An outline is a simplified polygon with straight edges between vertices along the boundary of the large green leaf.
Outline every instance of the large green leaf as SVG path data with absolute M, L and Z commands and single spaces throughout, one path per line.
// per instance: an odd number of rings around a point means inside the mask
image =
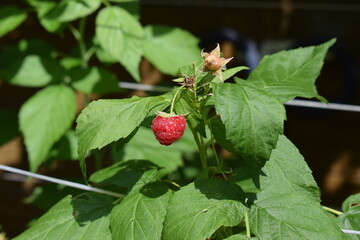
M 100 239 L 105 240 L 111 240 L 110 223 L 110 213 L 113 207 L 112 202 L 113 198 L 95 194 L 88 193 L 74 198 L 68 196 L 64 198 L 54 206 L 44 215 L 29 229 L 14 239 L 19 240 L 48 240 L 52 239 L 65 240 L 96 240 Z
M 148 160 L 153 163 L 162 168 L 160 171 L 160 176 L 174 171 L 179 167 L 183 165 L 181 150 L 177 149 L 176 143 L 170 146 L 166 146 L 159 144 L 154 135 L 152 130 L 144 127 L 140 127 L 138 131 L 134 137 L 125 145 L 122 151 L 122 160 L 137 159 L 144 159 Z
M 262 174 L 260 174 L 259 184 L 263 190 L 257 194 L 254 203 L 251 207 L 250 218 L 251 231 L 260 239 L 309 239 L 307 240 L 316 239 L 322 240 L 333 239 L 344 239 L 345 236 L 335 222 L 322 208 L 319 203 L 319 192 L 309 169 L 296 148 L 285 136 L 280 136 L 276 148 L 273 152 L 270 159 L 262 170 Z
M 216 112 L 220 115 L 225 127 L 226 138 L 232 142 L 234 151 L 250 164 L 258 168 L 262 167 L 265 161 L 269 159 L 272 150 L 276 145 L 278 137 L 283 131 L 283 121 L 285 117 L 285 111 L 281 102 L 271 94 L 253 87 L 247 84 L 235 84 L 226 83 L 222 84 L 216 84 L 214 89 L 215 105 Z
M 21 86 L 32 87 L 39 87 L 47 85 L 47 84 L 60 81 L 64 76 L 65 72 L 62 66 L 58 62 L 51 58 L 43 56 L 35 55 L 29 55 L 23 58 L 20 57 L 16 60 L 11 62 L 7 67 L 1 70 L 0 75 L 4 80 L 12 84 Z
M 82 92 L 87 93 L 94 93 L 103 94 L 115 92 L 119 92 L 121 90 L 118 85 L 119 83 L 116 76 L 104 69 L 98 67 L 94 67 L 85 69 L 80 67 L 75 67 L 70 70 L 69 74 L 72 79 L 72 86 L 76 89 Z
M 102 48 L 119 61 L 136 80 L 140 81 L 139 66 L 143 50 L 142 51 L 143 35 L 144 35 L 142 27 L 138 21 L 133 16 L 123 9 L 118 7 L 108 7 L 101 10 L 96 19 L 96 36 Z
M 240 224 L 246 209 L 242 202 L 244 197 L 242 189 L 233 183 L 215 179 L 203 179 L 190 184 L 176 192 L 168 205 L 164 226 L 163 235 L 162 239 L 167 240 L 204 239 L 208 238 L 221 226 L 234 226 Z
M 60 22 L 66 22 L 75 20 L 79 18 L 84 17 L 90 14 L 99 8 L 100 4 L 101 4 L 101 0 L 86 0 L 88 1 L 80 0 L 65 0 L 57 4 L 49 11 L 43 16 L 41 17 L 50 20 L 56 20 Z
M 74 92 L 69 87 L 63 86 L 49 86 L 34 95 L 24 103 L 19 112 L 20 128 L 24 135 L 26 147 L 29 155 L 30 169 L 34 172 L 45 159 L 49 151 L 55 142 L 57 142 L 71 125 L 75 116 L 76 106 L 76 101 Z
M 278 97 L 282 102 L 286 102 L 298 96 L 300 97 L 311 98 L 316 97 L 322 100 L 323 98 L 318 95 L 315 84 L 315 81 L 318 76 L 323 65 L 324 59 L 329 48 L 335 43 L 335 39 L 334 39 L 320 45 L 279 52 L 269 56 L 264 57 L 256 68 L 251 73 L 248 79 L 251 83 Z
M 0 8 L 0 37 L 3 36 L 17 27 L 25 20 L 27 16 L 26 11 L 22 9 L 12 5 L 8 5 Z
M 200 52 L 198 45 L 199 40 L 190 33 L 182 29 L 168 26 L 158 25 L 149 25 L 145 27 L 144 53 L 145 57 L 157 68 L 162 72 L 171 75 L 176 75 L 181 67 L 192 62 L 195 62 L 201 59 Z
M 75 131 L 71 129 L 72 130 L 69 130 L 61 137 L 59 141 L 55 143 L 53 147 L 50 151 L 47 157 L 49 159 L 73 160 L 78 160 L 78 154 L 77 139 L 75 135 Z
M 100 100 L 90 103 L 81 113 L 77 119 L 76 133 L 78 138 L 78 148 L 81 167 L 84 175 L 85 175 L 85 164 L 84 159 L 89 151 L 96 148 L 100 149 L 106 145 L 121 138 L 125 138 L 136 128 L 137 128 L 147 115 L 157 110 L 161 110 L 170 104 L 163 96 L 142 98 L 133 96 L 133 97 L 128 99 L 108 100 Z
M 140 239 L 147 240 L 158 240 L 163 239 L 161 235 L 163 227 L 163 222 L 165 218 L 167 204 L 172 195 L 171 193 L 165 184 L 160 182 L 151 182 L 145 184 L 143 183 L 139 185 L 127 196 L 123 199 L 119 205 L 114 208 L 111 214 L 111 226 L 113 239 L 118 240 L 124 239 L 131 240 L 136 240 Z

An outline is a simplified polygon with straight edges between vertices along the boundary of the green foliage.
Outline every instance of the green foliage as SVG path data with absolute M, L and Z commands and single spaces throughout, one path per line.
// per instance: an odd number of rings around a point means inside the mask
M 276 148 L 272 153 L 270 159 L 262 170 L 263 174 L 260 175 L 259 185 L 264 189 L 260 193 L 256 194 L 256 199 L 251 207 L 250 218 L 250 224 L 252 232 L 261 239 L 285 239 L 291 236 L 295 239 L 344 239 L 345 236 L 337 226 L 334 220 L 327 215 L 320 205 L 319 192 L 310 170 L 293 144 L 286 138 L 286 137 L 280 136 Z
M 0 32 L 0 37 L 4 36 L 5 35 L 9 32 L 16 28 L 23 22 L 24 22 L 27 16 L 26 12 L 24 10 L 17 7 L 16 6 L 8 5 L 9 6 L 4 6 L 0 8 L 0 27 L 1 25 Z
M 198 45 L 198 39 L 193 36 L 188 32 L 182 29 L 159 25 L 149 25 L 145 27 L 144 52 L 144 56 L 157 68 L 164 73 L 171 75 L 176 75 L 181 67 L 189 63 L 198 61 L 200 57 Z
M 138 81 L 140 81 L 139 70 L 138 70 L 140 61 L 142 54 L 142 46 L 144 34 L 142 26 L 139 23 L 133 16 L 123 9 L 118 7 L 111 7 L 100 10 L 96 20 L 96 36 L 102 48 L 121 63 L 134 78 Z
M 163 239 L 172 239 L 176 240 L 191 239 L 203 239 L 208 238 L 221 226 L 234 226 L 239 224 L 244 215 L 246 208 L 243 204 L 244 197 L 243 192 L 240 187 L 232 183 L 214 179 L 203 179 L 190 184 L 182 188 L 175 193 L 168 206 L 167 213 L 164 224 Z
M 346 229 L 359 231 L 360 221 L 360 193 L 349 196 L 343 203 L 342 206 L 344 213 L 338 217 L 341 223 L 342 227 Z M 360 236 L 358 235 L 351 235 L 350 234 L 349 239 L 354 240 L 359 240 Z
M 26 147 L 29 155 L 30 168 L 34 172 L 38 167 L 46 158 L 53 144 L 59 140 L 64 133 L 68 130 L 72 123 L 75 116 L 75 93 L 68 87 L 59 85 L 57 86 L 50 86 L 41 90 L 25 102 L 21 108 L 19 113 L 20 129 L 24 135 Z
M 283 131 L 283 121 L 285 117 L 285 111 L 283 105 L 274 97 L 270 94 L 262 90 L 240 82 L 236 84 L 225 83 L 216 85 L 214 90 L 215 104 L 215 109 L 220 116 L 225 126 L 226 139 L 230 140 L 235 151 L 250 164 L 258 168 L 262 167 L 264 163 L 268 160 L 272 150 L 276 145 L 278 137 Z
M 36 171 L 42 163 L 50 164 L 53 159 L 79 159 L 82 172 L 86 179 L 86 158 L 92 150 L 103 149 L 95 154 L 98 169 L 104 159 L 113 164 L 92 174 L 89 179 L 92 184 L 119 193 L 122 197 L 116 199 L 102 195 L 89 193 L 66 197 L 56 204 L 29 229 L 14 239 L 211 239 L 327 239 L 360 239 L 356 236 L 349 237 L 341 232 L 340 227 L 357 230 L 360 223 L 359 195 L 350 196 L 343 204 L 344 213 L 336 218 L 325 212 L 320 203 L 320 192 L 305 161 L 297 149 L 282 133 L 286 117 L 283 103 L 296 97 L 324 99 L 316 92 L 315 81 L 320 72 L 327 52 L 336 40 L 331 40 L 321 45 L 285 51 L 265 57 L 246 80 L 235 78 L 235 83 L 224 83 L 240 71 L 249 69 L 243 65 L 222 71 L 222 79 L 217 77 L 222 69 L 210 69 L 198 47 L 198 39 L 185 30 L 168 26 L 156 25 L 142 26 L 139 21 L 139 2 L 123 0 L 102 1 L 65 0 L 61 1 L 43 0 L 26 0 L 30 11 L 35 12 L 41 25 L 56 38 L 65 38 L 71 33 L 77 45 L 59 50 L 42 40 L 22 39 L 17 44 L 2 47 L 0 54 L 0 78 L 10 84 L 26 87 L 42 87 L 22 105 L 18 114 L 0 110 L 0 145 L 19 135 L 19 128 L 23 135 L 32 171 Z M 102 99 L 90 102 L 91 94 L 119 93 L 120 71 L 115 74 L 109 64 L 119 62 L 136 81 L 140 81 L 139 65 L 143 56 L 164 74 L 172 75 L 181 74 L 175 82 L 181 85 L 169 93 L 158 96 L 115 99 Z M 163 146 L 158 143 L 149 127 L 158 110 L 186 116 L 188 129 L 180 140 L 169 146 Z M 70 193 L 74 195 L 80 193 L 52 185 L 39 188 L 26 201 L 47 210 L 58 198 Z M 16 28 L 27 18 L 27 12 L 22 8 L 9 5 L 0 8 L 0 38 Z M 76 131 L 71 130 L 80 98 L 86 105 L 77 118 Z M 218 152 L 221 147 L 233 153 L 232 160 L 224 160 Z M 86 23 L 89 18 L 95 20 L 95 26 Z
M 76 133 L 78 138 L 79 156 L 83 174 L 86 175 L 85 164 L 85 158 L 89 151 L 96 148 L 100 149 L 106 145 L 121 138 L 126 138 L 134 129 L 138 127 L 148 114 L 152 114 L 157 110 L 161 110 L 170 104 L 166 101 L 164 97 L 152 97 L 142 98 L 133 96 L 133 97 L 128 99 L 110 100 L 100 100 L 90 103 L 88 107 L 82 111 L 77 120 L 77 124 Z
M 136 185 L 130 194 L 123 199 L 120 204 L 113 209 L 111 216 L 111 226 L 113 239 L 127 239 L 131 240 L 144 239 L 154 240 L 161 239 L 161 235 L 166 212 L 166 208 L 169 200 L 172 196 L 169 190 L 165 184 L 160 182 L 146 182 L 142 180 L 139 184 Z
M 29 229 L 14 239 L 21 240 L 21 239 L 32 240 L 45 240 L 52 239 L 67 240 L 74 239 L 78 240 L 105 239 L 103 240 L 111 239 L 110 224 L 110 213 L 113 207 L 111 200 L 112 198 L 96 194 L 87 193 L 76 197 L 68 196 L 64 198 L 53 207 L 44 215 Z
M 329 48 L 335 43 L 335 39 L 331 40 L 318 46 L 314 46 L 285 51 L 280 52 L 263 58 L 256 69 L 252 71 L 248 79 L 251 83 L 278 97 L 282 102 L 286 102 L 296 97 L 314 98 L 315 97 L 322 101 L 325 99 L 318 95 L 315 84 L 315 81 L 318 76 L 323 65 L 323 60 Z
M 72 86 L 77 90 L 84 93 L 96 93 L 100 94 L 111 93 L 120 91 L 119 83 L 115 75 L 111 73 L 104 69 L 96 67 L 88 68 L 76 67 L 69 70 L 69 75 L 72 80 Z

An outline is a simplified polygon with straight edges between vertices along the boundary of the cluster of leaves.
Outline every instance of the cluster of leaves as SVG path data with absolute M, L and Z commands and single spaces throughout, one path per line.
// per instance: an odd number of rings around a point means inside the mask
M 119 68 L 124 67 L 136 81 L 140 81 L 139 67 L 140 61 L 143 56 L 165 74 L 175 75 L 180 67 L 188 63 L 199 59 L 198 39 L 185 30 L 169 26 L 155 25 L 142 26 L 138 19 L 138 2 L 134 0 L 129 2 L 118 1 L 104 2 L 106 6 L 102 6 L 102 0 L 82 1 L 78 0 L 54 1 L 50 0 L 26 0 L 22 6 L 8 5 L 0 8 L 0 38 L 18 27 L 29 18 L 33 19 L 37 17 L 42 27 L 47 31 L 56 35 L 59 39 L 64 38 L 66 32 L 71 32 L 77 43 L 67 52 L 61 51 L 42 39 L 22 39 L 15 45 L 3 46 L 0 53 L 0 79 L 10 84 L 24 87 L 43 88 L 26 101 L 22 106 L 18 114 L 3 110 L 0 111 L 2 118 L 1 124 L 3 128 L 1 139 L 2 144 L 19 134 L 18 127 L 24 137 L 26 148 L 29 155 L 30 171 L 36 171 L 40 165 L 54 158 L 67 159 L 78 159 L 75 132 L 71 128 L 75 119 L 81 96 L 88 102 L 89 94 L 106 94 L 120 92 L 118 76 L 109 70 L 113 64 L 120 63 Z M 95 28 L 86 27 L 86 22 L 91 20 L 90 16 L 95 17 Z
M 322 66 L 325 55 L 334 40 L 321 45 L 282 52 L 265 57 L 245 81 L 236 77 L 234 83 L 223 83 L 245 67 L 239 67 L 225 70 L 222 80 L 210 73 L 201 72 L 202 61 L 180 69 L 181 75 L 194 80 L 191 86 L 175 88 L 173 92 L 153 97 L 105 100 L 94 101 L 82 111 L 77 120 L 78 150 L 83 173 L 86 177 L 85 157 L 91 150 L 103 147 L 114 142 L 121 146 L 132 143 L 140 153 L 123 149 L 121 155 L 131 154 L 133 158 L 124 159 L 109 167 L 96 172 L 90 176 L 89 181 L 103 187 L 121 193 L 123 197 L 116 199 L 88 193 L 75 197 L 67 196 L 54 206 L 29 229 L 15 239 L 48 239 L 61 233 L 63 239 L 250 239 L 353 239 L 341 231 L 342 227 L 349 229 L 355 228 L 359 218 L 359 195 L 351 196 L 343 205 L 345 213 L 336 218 L 324 210 L 320 203 L 320 192 L 305 161 L 295 146 L 283 134 L 283 122 L 286 117 L 283 103 L 298 96 L 320 98 L 314 84 Z M 187 121 L 195 142 L 198 147 L 203 169 L 195 180 L 182 186 L 164 177 L 178 167 L 181 162 L 163 164 L 163 154 L 174 154 L 184 143 L 168 147 L 156 147 L 157 142 L 148 138 L 151 134 L 148 123 L 156 111 L 165 110 L 170 106 L 173 99 L 174 109 L 179 114 L 188 113 Z M 211 163 L 207 147 L 214 146 L 215 142 L 236 155 L 234 165 L 220 161 L 214 151 L 215 162 Z M 155 151 L 158 157 L 145 159 Z M 233 171 L 225 171 L 227 167 L 234 167 Z
M 19 123 L 29 155 L 30 167 L 34 172 L 48 158 L 60 157 L 64 150 L 62 143 L 76 143 L 68 150 L 70 158 L 79 158 L 83 175 L 87 177 L 85 160 L 89 153 L 109 145 L 116 163 L 91 175 L 87 181 L 123 195 L 119 198 L 93 193 L 84 193 L 74 196 L 68 195 L 56 204 L 31 227 L 14 239 L 239 239 L 360 239 L 343 233 L 340 228 L 355 229 L 359 225 L 360 213 L 359 209 L 360 195 L 350 196 L 343 204 L 343 213 L 337 218 L 325 211 L 320 204 L 320 194 L 310 170 L 298 150 L 282 133 L 286 115 L 283 103 L 296 97 L 315 98 L 325 101 L 316 91 L 315 81 L 320 72 L 325 55 L 334 40 L 315 46 L 280 52 L 264 58 L 246 81 L 235 77 L 233 83 L 224 82 L 246 67 L 232 68 L 222 72 L 221 78 L 203 70 L 204 65 L 197 47 L 197 39 L 184 30 L 156 25 L 141 27 L 136 10 L 137 2 L 124 3 L 120 0 L 106 1 L 94 0 L 90 1 L 74 0 L 57 1 L 45 0 L 25 0 L 26 4 L 36 13 L 40 23 L 47 31 L 60 35 L 69 30 L 78 42 L 77 50 L 64 54 L 42 40 L 28 39 L 2 49 L 0 56 L 0 78 L 11 84 L 27 87 L 44 87 L 24 103 L 19 112 Z M 195 62 L 179 69 L 185 84 L 164 95 L 93 101 L 78 115 L 76 132 L 69 130 L 76 115 L 76 92 L 102 94 L 119 91 L 117 77 L 108 70 L 108 63 L 119 62 L 135 80 L 140 80 L 139 63 L 143 56 L 164 73 L 175 75 L 180 66 Z M 177 114 L 187 114 L 188 130 L 180 141 L 168 147 L 157 144 L 148 125 L 157 111 L 167 110 L 172 103 Z M 0 7 L 0 36 L 7 34 L 27 19 L 28 12 L 17 6 Z M 86 43 L 84 36 L 86 16 L 96 16 L 94 34 Z M 233 161 L 225 162 L 217 154 L 215 143 L 234 154 Z M 1 112 L 9 123 L 5 129 L 18 129 L 13 123 L 16 116 Z M 98 58 L 104 65 L 91 66 L 91 58 Z M 4 134 L 0 140 L 4 143 L 11 134 Z M 29 201 L 36 201 L 43 197 L 39 194 Z M 183 158 L 192 163 L 184 165 Z M 52 191 L 42 190 L 45 195 Z

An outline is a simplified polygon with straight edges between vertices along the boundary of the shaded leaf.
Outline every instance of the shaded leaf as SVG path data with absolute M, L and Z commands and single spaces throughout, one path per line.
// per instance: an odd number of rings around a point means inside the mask
M 97 239 L 111 240 L 110 223 L 110 213 L 113 207 L 112 202 L 113 198 L 96 194 L 88 193 L 88 194 L 73 198 L 70 196 L 65 197 L 54 206 L 44 215 L 29 229 L 24 232 L 14 239 L 19 240 L 23 239 L 30 240 L 46 240 L 50 239 L 69 240 L 99 240 Z
M 344 212 L 345 213 L 339 216 L 338 217 L 338 218 L 343 228 L 346 229 L 351 230 L 360 231 L 360 193 L 349 196 L 344 202 L 343 201 L 342 208 Z M 360 240 L 360 235 L 356 235 L 350 234 L 349 233 L 348 238 L 352 240 Z
M 81 67 L 76 67 L 70 70 L 69 74 L 72 79 L 72 86 L 76 89 L 84 93 L 92 93 L 103 94 L 117 92 L 121 90 L 119 87 L 119 83 L 115 75 L 108 71 L 104 69 L 98 67 L 94 67 L 85 69 Z
M 232 142 L 234 150 L 249 164 L 260 169 L 269 158 L 272 150 L 276 145 L 278 137 L 283 131 L 283 121 L 285 118 L 285 110 L 282 104 L 275 97 L 268 93 L 246 84 L 235 84 L 226 83 L 222 84 L 216 84 L 214 89 L 215 105 L 216 112 L 220 115 L 225 127 L 226 138 Z
M 8 5 L 0 8 L 0 37 L 4 36 L 5 35 L 16 28 L 23 22 L 24 22 L 27 16 L 26 11 L 22 9 L 12 5 Z
M 69 87 L 58 85 L 60 86 L 50 86 L 38 92 L 25 102 L 22 106 L 19 113 L 20 127 L 25 139 L 25 144 L 29 155 L 30 167 L 31 171 L 35 171 L 41 163 L 45 160 L 48 153 L 54 143 L 58 141 L 61 137 L 71 125 L 75 116 L 76 106 L 76 101 L 74 92 Z
M 123 161 L 116 163 L 111 166 L 107 168 L 102 169 L 96 172 L 90 176 L 89 180 L 98 184 L 102 186 L 110 185 L 114 185 L 120 187 L 126 188 L 130 188 L 134 186 L 140 179 L 150 179 L 150 181 L 155 180 L 155 177 L 159 168 L 158 166 L 147 160 L 129 160 L 127 161 Z
M 78 154 L 77 139 L 75 135 L 75 131 L 71 129 L 64 134 L 59 141 L 55 143 L 53 147 L 50 151 L 47 158 L 51 159 L 72 160 L 77 160 L 78 158 Z
M 208 238 L 221 226 L 234 226 L 240 223 L 247 208 L 243 204 L 243 193 L 240 187 L 232 183 L 215 179 L 203 179 L 190 184 L 182 188 L 175 193 L 168 206 L 164 226 L 163 235 L 163 239 L 181 240 L 188 239 L 204 239 Z
M 111 226 L 113 239 L 124 239 L 135 240 L 139 239 L 154 240 L 158 240 L 163 239 L 161 235 L 163 227 L 163 222 L 165 218 L 167 204 L 172 195 L 165 184 L 158 182 L 150 182 L 141 186 L 139 186 L 129 195 L 124 198 L 119 205 L 114 208 L 111 215 Z
M 19 58 L 11 63 L 11 65 L 7 66 L 5 69 L 1 70 L 0 75 L 4 80 L 12 84 L 21 86 L 32 87 L 39 87 L 44 86 L 48 84 L 60 81 L 64 76 L 65 72 L 61 65 L 56 61 L 50 58 L 44 56 L 34 55 L 29 55 L 23 58 Z
M 315 81 L 318 76 L 323 65 L 324 59 L 329 48 L 335 43 L 335 39 L 332 40 L 320 45 L 279 52 L 272 55 L 266 56 L 262 59 L 258 66 L 252 71 L 248 79 L 248 81 L 255 85 L 276 96 L 284 103 L 296 97 L 312 98 L 315 97 L 323 101 L 323 98 L 318 95 L 315 84 Z
M 124 146 L 122 160 L 137 159 L 144 159 L 148 160 L 158 166 L 162 168 L 159 173 L 159 175 L 164 175 L 174 171 L 179 167 L 183 165 L 182 156 L 181 151 L 177 149 L 177 142 L 170 146 L 166 146 L 159 144 L 154 135 L 152 130 L 144 127 L 140 127 L 136 135 Z
M 37 15 L 39 19 L 40 23 L 48 32 L 55 33 L 62 33 L 66 26 L 66 23 L 62 22 L 55 18 L 48 18 L 46 17 L 52 10 L 56 8 L 57 4 L 57 2 L 52 0 L 41 0 L 43 1 L 35 0 L 27 0 L 27 1 L 30 5 L 34 7 L 37 12 Z
M 88 1 L 80 0 L 68 0 L 66 1 L 62 1 L 53 6 L 54 7 L 41 17 L 41 18 L 49 20 L 55 20 L 61 22 L 66 22 L 75 20 L 79 18 L 84 17 L 90 14 L 99 8 L 100 4 L 101 4 L 101 0 L 92 0 Z
M 149 25 L 145 27 L 144 52 L 144 56 L 158 69 L 162 72 L 171 75 L 176 75 L 181 67 L 189 63 L 198 61 L 201 59 L 200 52 L 198 45 L 199 40 L 190 33 L 182 29 L 163 25 Z
M 102 48 L 112 56 L 118 60 L 137 81 L 140 81 L 139 69 L 139 65 L 142 54 L 142 46 L 144 33 L 141 25 L 133 16 L 123 9 L 118 7 L 107 7 L 100 11 L 96 19 L 96 36 Z

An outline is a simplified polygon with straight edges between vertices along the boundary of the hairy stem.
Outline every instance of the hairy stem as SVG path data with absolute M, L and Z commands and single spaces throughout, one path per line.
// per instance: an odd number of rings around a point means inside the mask
M 336 210 L 325 206 L 321 206 L 323 207 L 323 209 L 336 215 L 342 215 L 343 213 L 343 212 Z
M 191 126 L 189 126 L 190 130 L 191 130 L 194 137 L 194 139 L 197 145 L 199 151 L 202 167 L 204 171 L 207 167 L 207 162 L 206 149 L 204 143 L 204 142 L 201 136 L 199 137 L 198 133 L 191 128 Z M 201 137 L 201 141 L 200 139 Z
M 171 116 L 174 112 L 174 107 L 176 98 L 178 94 L 183 88 L 183 86 L 181 86 L 175 94 L 173 98 L 171 103 L 170 114 Z
M 246 208 L 245 215 L 245 219 L 246 233 L 247 237 L 249 237 L 250 239 L 251 235 L 249 223 L 249 218 L 247 209 Z

